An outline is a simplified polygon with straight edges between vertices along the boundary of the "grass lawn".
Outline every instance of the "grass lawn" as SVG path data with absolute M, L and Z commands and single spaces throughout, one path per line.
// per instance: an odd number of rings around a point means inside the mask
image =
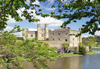
M 61 54 L 57 57 L 65 57 L 76 56 L 82 56 L 78 54 L 66 53 L 65 54 Z M 90 52 L 85 53 L 88 55 L 89 54 L 93 54 L 100 53 L 100 51 L 94 51 Z
M 100 53 L 100 51 L 94 51 L 90 52 L 85 53 L 87 54 L 93 54 Z
M 64 57 L 75 56 L 80 56 L 78 54 L 66 53 L 64 54 L 60 54 L 59 57 Z

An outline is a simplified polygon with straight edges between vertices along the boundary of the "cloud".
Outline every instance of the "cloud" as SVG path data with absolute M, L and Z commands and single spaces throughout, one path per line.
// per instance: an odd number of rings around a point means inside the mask
M 40 2 L 37 0 L 31 4 L 35 4 L 40 5 Z
M 30 32 L 31 31 L 37 31 L 37 29 L 33 28 L 28 28 Z
M 40 16 L 37 16 L 35 17 L 41 20 L 38 22 L 33 22 L 36 24 L 49 24 L 49 26 L 58 26 L 62 25 L 63 21 L 62 20 L 58 20 L 54 18 L 50 17 L 46 17 L 44 18 Z
M 7 30 L 8 31 L 13 29 L 13 27 L 7 26 L 4 30 L 4 31 Z
M 35 4 L 40 5 L 40 2 L 38 0 L 34 0 L 36 1 L 31 4 Z M 27 0 L 26 3 L 27 4 L 29 5 L 30 4 L 30 0 Z
M 48 11 L 51 11 L 57 9 L 55 8 L 44 8 Z
M 13 17 L 12 19 L 10 15 L 8 18 L 9 20 L 8 19 L 7 23 L 18 23 Z M 21 17 L 22 12 L 22 10 L 23 12 L 25 8 L 20 8 L 22 9 L 18 9 L 17 12 L 18 12 L 20 17 L 24 20 L 25 18 L 26 17 Z
M 18 23 L 14 20 L 15 19 L 10 17 L 12 16 L 7 17 L 10 19 L 6 22 L 9 23 Z

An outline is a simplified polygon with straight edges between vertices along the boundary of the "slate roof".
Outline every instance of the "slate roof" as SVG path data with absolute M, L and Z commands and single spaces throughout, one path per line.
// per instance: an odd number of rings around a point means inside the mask
M 37 31 L 25 31 L 26 34 L 30 34 L 37 33 Z

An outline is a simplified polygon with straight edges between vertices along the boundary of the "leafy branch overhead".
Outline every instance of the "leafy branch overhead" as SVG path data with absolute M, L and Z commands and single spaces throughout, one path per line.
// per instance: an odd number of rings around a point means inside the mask
M 37 15 L 40 15 L 44 17 L 50 16 L 55 18 L 58 19 L 66 19 L 62 25 L 61 26 L 62 28 L 66 26 L 66 25 L 71 23 L 73 20 L 73 22 L 77 22 L 77 20 L 81 20 L 83 18 L 90 18 L 90 20 L 89 20 L 85 23 L 83 23 L 85 24 L 81 26 L 83 26 L 81 29 L 81 33 L 83 33 L 90 32 L 88 33 L 93 35 L 97 30 L 100 30 L 100 28 L 98 28 L 98 26 L 100 23 L 100 2 L 99 0 L 89 1 L 91 0 L 86 1 L 88 0 L 54 0 L 53 5 L 52 3 L 51 8 L 55 8 L 55 10 L 50 13 L 52 14 L 43 14 L 42 11 L 43 9 L 40 7 L 41 6 L 33 3 L 37 0 L 29 0 L 29 3 L 27 3 L 27 0 L 0 0 L 0 28 L 1 30 L 6 27 L 8 19 L 9 15 L 10 16 L 16 20 L 17 21 L 22 21 L 23 19 L 21 17 L 22 16 L 26 17 L 24 18 L 26 19 L 30 22 L 35 22 L 36 20 L 36 22 L 40 20 L 38 19 L 36 19 L 34 15 L 31 14 L 35 13 Z M 47 6 L 48 6 L 49 2 L 51 5 L 50 1 L 52 0 L 47 1 L 49 0 L 38 0 L 42 5 Z M 20 9 L 21 13 L 22 12 L 21 16 L 19 14 L 17 11 L 18 10 Z M 26 8 L 22 11 L 21 8 L 22 8 Z M 28 12 L 29 9 L 31 9 L 31 12 Z M 34 11 L 35 9 L 35 12 Z
M 81 20 L 83 18 L 90 18 L 90 20 L 89 20 L 85 23 L 84 24 L 83 26 L 82 24 L 81 33 L 79 35 L 82 33 L 85 33 L 90 32 L 88 33 L 93 35 L 95 32 L 100 30 L 100 28 L 98 26 L 100 23 L 100 1 L 99 0 L 89 1 L 91 0 L 86 1 L 88 0 L 66 0 L 68 1 L 64 0 L 63 1 L 65 2 L 63 2 L 60 0 L 59 1 L 53 0 L 58 3 L 56 5 L 54 2 L 53 7 L 54 7 L 57 9 L 53 12 L 50 13 L 52 14 L 48 15 L 57 19 L 66 19 L 62 25 L 61 26 L 62 28 L 69 24 L 73 21 L 73 22 L 77 22 L 77 20 Z M 56 14 L 59 13 L 61 14 Z

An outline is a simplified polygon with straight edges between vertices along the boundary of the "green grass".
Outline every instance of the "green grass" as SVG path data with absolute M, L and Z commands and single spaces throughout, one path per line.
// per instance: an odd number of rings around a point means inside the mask
M 61 54 L 57 57 L 66 57 L 75 56 L 79 56 L 79 54 L 75 54 L 69 53 L 64 53 L 66 54 Z M 100 53 L 100 51 L 94 51 L 90 52 L 85 53 L 88 55 L 89 54 L 93 54 Z
M 60 54 L 59 57 L 63 57 L 74 56 L 78 56 L 78 54 L 66 53 L 64 54 Z
M 90 52 L 85 53 L 87 54 L 93 54 L 100 53 L 100 51 L 94 51 Z

